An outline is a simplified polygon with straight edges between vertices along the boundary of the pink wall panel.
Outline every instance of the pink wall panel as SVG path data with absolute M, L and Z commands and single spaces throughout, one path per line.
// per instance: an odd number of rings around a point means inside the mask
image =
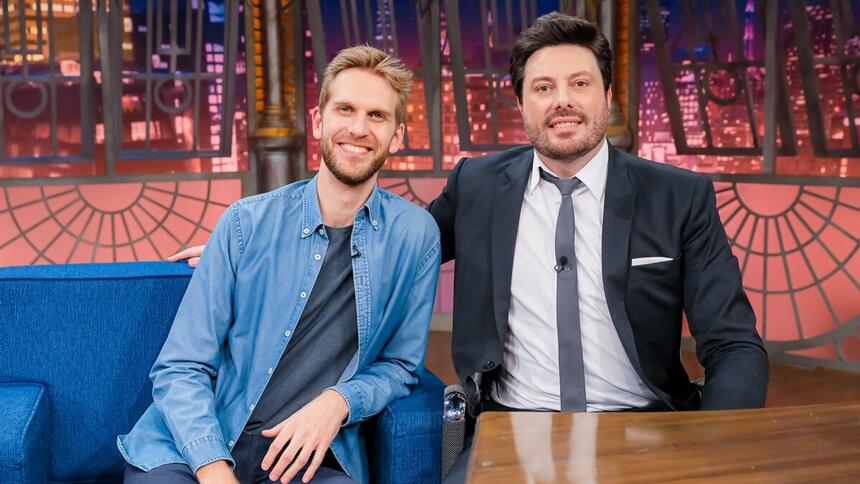
M 241 180 L 185 181 L 0 187 L 0 265 L 100 262 L 143 260 L 160 260 L 183 247 L 204 243 L 226 207 L 241 196 Z
M 860 218 L 860 188 L 831 186 L 734 183 L 717 182 L 715 186 L 721 216 L 744 275 L 744 285 L 758 318 L 759 329 L 766 340 L 788 353 L 819 358 L 860 362 L 860 342 L 856 336 L 860 320 Z

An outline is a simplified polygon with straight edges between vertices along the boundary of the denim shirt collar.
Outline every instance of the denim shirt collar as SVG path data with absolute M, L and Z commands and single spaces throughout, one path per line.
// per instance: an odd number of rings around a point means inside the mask
M 319 205 L 318 192 L 318 175 L 315 175 L 305 186 L 302 192 L 302 221 L 300 229 L 302 238 L 305 238 L 323 226 L 323 222 Z M 380 219 L 382 198 L 379 187 L 375 184 L 373 189 L 368 199 L 356 215 L 356 221 L 359 213 L 365 213 L 373 230 L 378 231 L 381 227 L 382 223 Z

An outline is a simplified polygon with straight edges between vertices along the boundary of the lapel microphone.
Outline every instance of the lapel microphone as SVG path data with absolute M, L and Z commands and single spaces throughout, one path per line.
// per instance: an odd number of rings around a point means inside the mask
M 570 269 L 567 264 L 569 259 L 565 256 L 561 256 L 558 261 L 558 262 L 557 266 L 556 264 L 553 269 L 558 273 L 562 272 L 563 271 L 569 271 Z

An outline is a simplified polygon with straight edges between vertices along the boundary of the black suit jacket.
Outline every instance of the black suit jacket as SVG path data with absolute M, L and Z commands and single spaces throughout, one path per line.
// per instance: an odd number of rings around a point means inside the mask
M 603 221 L 603 281 L 610 314 L 625 351 L 637 373 L 667 407 L 680 410 L 760 407 L 764 404 L 768 375 L 767 356 L 755 327 L 755 315 L 744 292 L 737 260 L 733 255 L 716 208 L 713 184 L 708 176 L 648 161 L 610 147 Z M 445 191 L 428 207 L 441 229 L 443 262 L 456 258 L 452 354 L 457 374 L 466 386 L 472 406 L 480 407 L 480 394 L 499 369 L 506 337 L 513 259 L 521 206 L 533 159 L 533 148 L 529 146 L 460 161 L 449 177 Z M 690 381 L 680 361 L 681 326 L 684 312 L 696 342 L 696 353 L 707 374 L 702 394 Z M 631 268 L 633 257 L 672 256 L 673 261 Z M 548 294 L 547 303 L 554 305 L 554 297 Z

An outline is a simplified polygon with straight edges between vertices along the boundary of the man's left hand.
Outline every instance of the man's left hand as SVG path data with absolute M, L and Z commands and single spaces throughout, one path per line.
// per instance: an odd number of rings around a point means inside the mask
M 302 479 L 305 483 L 310 482 L 324 458 L 327 451 L 349 412 L 348 404 L 339 392 L 329 389 L 273 428 L 262 431 L 262 436 L 275 438 L 270 445 L 268 451 L 262 461 L 262 469 L 266 471 L 271 470 L 269 478 L 274 481 L 280 480 L 284 483 L 290 482 L 296 474 L 310 462 Z M 286 444 L 286 450 L 280 453 Z

